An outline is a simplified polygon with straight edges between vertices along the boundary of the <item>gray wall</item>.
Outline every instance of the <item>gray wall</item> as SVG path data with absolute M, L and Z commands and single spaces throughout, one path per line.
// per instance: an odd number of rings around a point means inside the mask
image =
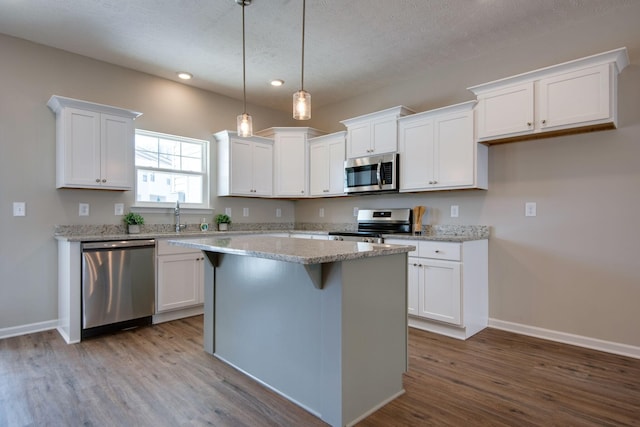
M 423 70 L 415 79 L 397 82 L 387 87 L 374 90 L 341 104 L 314 109 L 315 127 L 330 130 L 340 130 L 339 120 L 401 104 L 420 111 L 474 99 L 467 87 L 624 46 L 628 47 L 631 64 L 619 77 L 619 129 L 613 130 L 491 146 L 489 150 L 489 191 L 425 193 L 298 202 L 296 219 L 319 222 L 318 209 L 325 207 L 325 217 L 334 222 L 354 221 L 352 207 L 411 207 L 418 204 L 430 207 L 426 220 L 432 224 L 478 224 L 491 226 L 492 235 L 489 244 L 490 318 L 640 347 L 640 271 L 637 258 L 640 235 L 637 214 L 640 210 L 640 28 L 640 2 L 636 2 L 617 15 L 606 13 L 599 18 L 566 26 L 561 32 L 544 34 L 524 45 L 520 45 L 483 57 Z M 537 201 L 538 217 L 524 217 L 525 201 Z M 460 205 L 460 218 L 449 218 L 451 204 Z
M 138 128 L 208 140 L 212 140 L 212 133 L 225 129 L 235 129 L 236 117 L 242 109 L 242 103 L 223 96 L 47 47 L 0 35 L 0 220 L 0 329 L 49 321 L 57 319 L 57 251 L 53 234 L 55 225 L 90 224 L 121 224 L 121 217 L 114 215 L 114 203 L 125 203 L 125 212 L 134 202 L 133 191 L 119 192 L 55 188 L 55 117 L 45 104 L 53 94 L 132 109 L 144 113 L 135 123 Z M 294 222 L 294 202 L 281 200 L 261 200 L 215 197 L 216 181 L 212 178 L 212 206 L 218 213 L 231 206 L 233 222 Z M 248 111 L 253 115 L 255 129 L 277 126 L 292 126 L 290 114 L 248 105 Z M 148 223 L 173 223 L 172 213 L 144 214 Z M 12 217 L 12 205 L 14 201 L 26 202 L 27 217 Z M 90 217 L 78 217 L 79 202 L 90 203 Z M 196 224 L 203 215 L 186 215 L 182 221 Z M 241 217 L 242 207 L 249 207 L 250 217 Z M 215 144 L 211 144 L 212 165 L 215 165 Z M 282 218 L 276 218 L 275 209 L 282 208 Z
M 616 16 L 606 13 L 598 19 L 567 25 L 561 32 L 544 34 L 524 45 L 432 69 L 420 70 L 415 78 L 376 89 L 341 104 L 314 108 L 314 118 L 305 125 L 328 131 L 342 130 L 339 120 L 401 104 L 420 111 L 474 99 L 465 87 L 627 45 L 632 64 L 620 75 L 620 127 L 616 130 L 492 146 L 489 150 L 490 191 L 442 192 L 297 201 L 212 198 L 216 211 L 231 206 L 235 212 L 249 206 L 252 216 L 246 220 L 234 214 L 234 221 L 276 222 L 275 207 L 283 208 L 283 221 L 354 223 L 353 207 L 409 207 L 420 204 L 430 207 L 426 220 L 433 224 L 480 224 L 492 226 L 490 245 L 490 316 L 494 319 L 636 346 L 640 346 L 637 326 L 640 322 L 640 272 L 635 264 L 640 232 L 635 213 L 640 212 L 640 143 L 640 25 L 640 2 L 634 2 Z M 206 139 L 215 131 L 233 127 L 242 103 L 212 93 L 0 35 L 0 228 L 0 329 L 54 320 L 57 316 L 56 251 L 53 235 L 54 224 L 120 223 L 113 213 L 113 203 L 122 202 L 128 207 L 134 199 L 131 193 L 54 189 L 54 116 L 45 105 L 52 93 L 143 111 L 137 124 L 139 128 Z M 249 106 L 257 129 L 273 126 L 292 126 L 289 112 L 278 112 Z M 11 202 L 27 201 L 27 217 L 12 218 Z M 524 218 L 524 201 L 538 202 L 538 217 Z M 91 202 L 91 216 L 83 219 L 77 215 L 78 202 Z M 460 205 L 460 218 L 447 217 L 451 204 Z M 170 214 L 151 216 L 149 222 L 171 222 Z M 318 218 L 318 208 L 325 207 L 325 218 Z

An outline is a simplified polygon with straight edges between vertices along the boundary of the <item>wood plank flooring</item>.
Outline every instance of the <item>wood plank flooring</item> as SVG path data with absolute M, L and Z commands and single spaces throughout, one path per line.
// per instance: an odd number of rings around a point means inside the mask
M 69 346 L 53 331 L 0 340 L 0 426 L 322 426 L 327 424 L 202 351 L 202 316 L 185 319 L 100 337 Z M 555 343 L 488 328 L 468 341 L 460 341 L 421 331 L 410 329 L 410 369 L 405 378 L 405 394 L 362 421 L 361 426 L 640 426 L 640 360 Z

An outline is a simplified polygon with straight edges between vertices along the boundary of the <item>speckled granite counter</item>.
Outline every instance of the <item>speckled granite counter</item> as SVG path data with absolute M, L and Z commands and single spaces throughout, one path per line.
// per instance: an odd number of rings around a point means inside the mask
M 368 257 L 405 253 L 415 250 L 415 246 L 404 246 L 327 240 L 295 239 L 284 237 L 261 236 L 257 235 L 249 236 L 237 236 L 203 238 L 199 239 L 176 239 L 168 240 L 171 244 L 213 252 L 241 255 L 304 264 L 317 264 L 363 258 Z

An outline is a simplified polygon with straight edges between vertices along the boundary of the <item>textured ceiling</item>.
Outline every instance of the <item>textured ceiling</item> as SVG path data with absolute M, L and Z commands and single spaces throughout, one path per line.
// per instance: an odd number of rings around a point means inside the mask
M 639 0 L 308 0 L 307 5 L 305 48 L 305 89 L 312 93 L 314 106 L 327 105 L 387 84 L 390 79 L 409 78 L 428 68 L 477 56 L 530 39 L 541 32 L 553 31 L 571 23 L 594 16 Z M 177 81 L 176 71 L 185 70 L 196 76 L 187 84 L 242 99 L 241 8 L 233 0 L 0 0 L 0 33 L 10 35 Z M 285 110 L 291 109 L 291 95 L 300 86 L 302 0 L 253 0 L 253 4 L 245 8 L 247 63 L 247 102 Z M 276 90 L 268 82 L 276 78 L 284 79 L 285 86 Z

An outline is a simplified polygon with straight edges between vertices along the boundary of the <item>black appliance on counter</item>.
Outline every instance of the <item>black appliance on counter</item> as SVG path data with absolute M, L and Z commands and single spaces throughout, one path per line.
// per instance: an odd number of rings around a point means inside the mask
M 359 209 L 357 217 L 357 231 L 339 231 L 329 232 L 330 239 L 334 240 L 355 241 L 374 243 L 382 243 L 384 234 L 412 234 L 412 209 L 406 208 L 396 208 L 394 209 Z

